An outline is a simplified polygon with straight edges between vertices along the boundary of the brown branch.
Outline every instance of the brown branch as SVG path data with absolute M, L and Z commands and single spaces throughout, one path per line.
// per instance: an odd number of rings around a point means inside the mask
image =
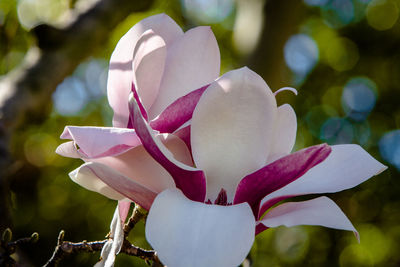
M 147 211 L 142 208 L 138 205 L 135 205 L 134 211 L 128 221 L 123 227 L 124 233 L 124 241 L 120 252 L 132 256 L 139 257 L 147 262 L 152 261 L 154 267 L 162 267 L 164 266 L 157 257 L 157 253 L 153 250 L 146 250 L 136 246 L 131 243 L 127 238 L 130 232 L 138 222 L 146 217 Z M 51 258 L 48 261 L 43 267 L 53 267 L 57 266 L 60 261 L 66 256 L 74 253 L 85 252 L 92 252 L 101 251 L 108 239 L 103 240 L 99 241 L 93 241 L 89 242 L 85 241 L 75 243 L 67 241 L 64 241 L 64 236 L 65 232 L 62 230 L 59 234 L 56 247 Z
M 146 10 L 151 6 L 154 0 L 101 0 L 88 11 L 80 16 L 68 26 L 62 29 L 57 29 L 47 25 L 40 25 L 32 31 L 37 38 L 38 47 L 31 48 L 28 52 L 23 64 L 8 74 L 0 82 L 0 230 L 4 229 L 11 224 L 9 209 L 9 185 L 10 170 L 9 139 L 16 127 L 26 121 L 37 124 L 43 121 L 50 111 L 51 95 L 59 83 L 66 77 L 84 60 L 103 47 L 115 27 L 131 13 Z M 29 120 L 25 117 L 29 116 Z

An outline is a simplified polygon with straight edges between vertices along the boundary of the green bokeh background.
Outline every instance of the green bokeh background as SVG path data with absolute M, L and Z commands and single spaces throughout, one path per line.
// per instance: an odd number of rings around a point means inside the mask
M 277 98 L 279 104 L 290 103 L 297 112 L 298 130 L 295 150 L 319 143 L 359 143 L 377 159 L 389 166 L 388 170 L 353 189 L 329 195 L 346 213 L 360 233 L 362 242 L 358 244 L 352 233 L 318 227 L 304 226 L 268 230 L 257 237 L 250 255 L 254 266 L 400 266 L 400 140 L 393 144 L 391 158 L 383 157 L 384 152 L 378 148 L 383 136 L 400 128 L 400 0 L 351 0 L 219 1 L 195 1 L 163 1 L 159 0 L 147 12 L 132 14 L 116 28 L 102 50 L 79 66 L 64 87 L 77 83 L 79 88 L 70 92 L 67 99 L 81 101 L 81 104 L 71 110 L 71 102 L 57 100 L 56 93 L 53 98 L 57 103 L 49 103 L 50 114 L 43 123 L 28 121 L 17 129 L 12 137 L 12 151 L 15 162 L 9 169 L 12 173 L 11 188 L 13 228 L 14 238 L 29 236 L 35 231 L 41 235 L 38 244 L 24 247 L 16 256 L 27 266 L 42 266 L 51 256 L 60 229 L 66 230 L 66 241 L 101 240 L 107 233 L 116 203 L 96 193 L 83 189 L 68 178 L 68 173 L 81 164 L 80 160 L 63 158 L 53 153 L 60 142 L 59 137 L 65 125 L 111 126 L 112 113 L 104 93 L 108 61 L 119 38 L 134 24 L 145 17 L 162 12 L 168 13 L 185 31 L 197 25 L 211 25 L 220 46 L 222 62 L 221 73 L 246 65 L 262 75 L 273 91 L 285 86 L 293 86 L 299 91 L 298 97 L 284 91 Z M 68 9 L 84 6 L 89 1 L 57 0 L 0 0 L 0 75 L 5 75 L 21 63 L 26 52 L 37 41 L 29 30 L 39 23 L 61 25 Z M 355 77 L 366 81 L 377 102 L 359 118 L 345 108 L 343 91 Z M 305 73 L 297 73 L 289 68 L 284 58 L 285 45 L 290 38 L 299 34 L 313 43 L 307 49 L 315 59 Z M 63 259 L 61 266 L 91 266 L 100 255 L 83 253 Z M 150 249 L 144 238 L 144 226 L 141 222 L 131 234 L 130 240 L 137 245 Z M 115 266 L 147 266 L 142 260 L 119 254 Z M 218 5 L 206 6 L 211 2 Z M 245 31 L 238 29 L 241 24 Z M 296 42 L 294 47 L 302 46 Z M 44 12 L 43 6 L 50 11 Z M 306 64 L 300 60 L 298 64 Z

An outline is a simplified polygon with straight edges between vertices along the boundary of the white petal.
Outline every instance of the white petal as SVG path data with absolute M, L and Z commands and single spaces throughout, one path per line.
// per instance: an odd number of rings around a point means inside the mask
M 246 175 L 265 165 L 268 157 L 268 152 L 271 148 L 271 141 L 277 109 L 275 97 L 269 87 L 259 75 L 247 68 L 243 68 L 238 70 L 230 71 L 209 86 L 203 94 L 193 114 L 191 133 L 192 154 L 197 167 L 205 171 L 207 179 L 207 197 L 214 201 L 222 187 L 227 191 L 228 202 L 232 202 L 234 192 L 239 181 Z
M 276 122 L 274 125 L 274 135 L 269 156 L 267 162 L 268 163 L 272 162 L 281 157 L 289 154 L 292 150 L 296 140 L 297 124 L 296 115 L 292 107 L 288 104 L 285 104 L 278 107 Z
M 331 193 L 340 191 L 354 187 L 388 168 L 376 160 L 358 145 L 352 144 L 346 145 L 336 145 L 331 147 L 332 151 L 328 157 L 321 163 L 311 169 L 300 178 L 282 188 L 268 195 L 262 200 L 262 204 L 282 196 L 291 196 L 320 193 Z
M 93 266 L 97 267 L 110 267 L 114 266 L 115 256 L 119 253 L 124 241 L 124 235 L 123 228 L 119 214 L 119 210 L 117 206 L 110 226 L 110 235 L 109 239 L 103 247 L 101 254 L 101 260 Z
M 87 169 L 85 163 L 78 168 L 69 173 L 70 178 L 76 183 L 85 188 L 92 191 L 97 192 L 111 199 L 118 200 L 126 199 L 125 197 L 117 192 L 107 185 L 101 180 L 88 168 Z
M 138 41 L 134 51 L 133 66 L 134 73 L 133 77 L 136 90 L 143 105 L 148 111 L 158 94 L 162 76 L 164 71 L 164 67 L 166 58 L 166 45 L 163 39 L 159 36 L 155 34 L 152 30 L 147 30 Z
M 111 57 L 107 85 L 108 100 L 110 105 L 114 111 L 113 125 L 117 127 L 126 127 L 129 119 L 128 98 L 130 92 L 133 79 L 132 64 L 133 53 L 137 42 L 141 35 L 146 31 L 150 29 L 156 34 L 160 36 L 168 46 L 170 44 L 177 38 L 183 34 L 182 30 L 180 28 L 171 18 L 164 14 L 159 14 L 145 19 L 134 25 L 119 41 Z
M 163 77 L 158 97 L 149 112 L 149 118 L 152 119 L 161 113 L 167 106 L 180 97 L 213 81 L 219 76 L 220 66 L 220 55 L 218 45 L 214 35 L 209 27 L 197 27 L 186 32 L 180 39 L 173 43 L 171 47 L 167 47 L 167 60 Z
M 185 267 L 189 266 L 193 267 L 216 266 L 220 267 L 237 266 L 245 259 L 254 241 L 255 225 L 254 217 L 249 206 L 244 203 L 239 205 L 227 206 L 209 205 L 202 203 L 189 200 L 178 190 L 168 189 L 157 196 L 150 210 L 146 224 L 146 237 L 149 242 L 157 252 L 161 261 L 168 266 L 179 267 Z
M 321 197 L 310 200 L 301 202 L 287 202 L 276 207 L 269 211 L 261 221 L 266 227 L 277 227 L 281 225 L 288 227 L 298 225 L 317 225 L 336 229 L 352 231 L 358 236 L 357 231 L 349 220 L 339 207 L 330 199 L 326 197 Z

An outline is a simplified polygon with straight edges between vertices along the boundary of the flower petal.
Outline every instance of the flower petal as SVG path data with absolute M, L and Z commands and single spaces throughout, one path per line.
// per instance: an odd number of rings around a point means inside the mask
M 214 35 L 209 27 L 196 27 L 186 32 L 181 38 L 176 40 L 168 49 L 167 60 L 163 77 L 158 97 L 149 112 L 149 118 L 153 119 L 157 116 L 169 105 L 178 98 L 187 94 L 192 91 L 212 82 L 219 76 L 220 68 L 220 55 L 218 45 Z
M 124 233 L 123 228 L 122 221 L 119 215 L 119 208 L 117 207 L 114 214 L 110 227 L 110 235 L 109 239 L 103 247 L 101 253 L 101 260 L 94 265 L 94 267 L 113 267 L 114 265 L 116 255 L 120 252 L 124 239 Z
M 110 187 L 101 180 L 99 178 L 92 170 L 87 167 L 87 165 L 92 163 L 86 163 L 69 173 L 70 178 L 76 183 L 88 190 L 96 192 L 101 194 L 111 199 L 117 200 L 121 200 L 125 198 L 125 197 Z
M 193 112 L 201 96 L 209 85 L 206 85 L 196 90 L 191 92 L 184 96 L 177 99 L 164 110 L 160 115 L 150 122 L 150 126 L 154 129 L 159 131 L 162 133 L 172 133 L 186 122 L 192 118 Z
M 296 115 L 292 107 L 288 104 L 285 104 L 278 107 L 276 122 L 274 126 L 274 133 L 273 142 L 271 142 L 271 148 L 270 152 L 267 163 L 272 162 L 281 157 L 289 154 L 292 150 L 296 140 L 297 124 Z
M 175 188 L 175 184 L 173 179 L 169 173 L 145 150 L 144 146 L 140 145 L 122 154 L 116 156 L 93 159 L 90 161 L 101 163 L 110 167 L 140 184 L 158 193 L 168 188 Z M 164 134 L 158 136 L 167 148 L 170 154 L 174 159 L 190 166 L 194 165 L 193 164 L 190 152 L 183 141 L 179 138 L 173 135 Z
M 210 205 L 189 200 L 178 190 L 168 189 L 157 196 L 149 212 L 146 224 L 146 238 L 152 246 L 157 252 L 160 259 L 164 264 L 175 267 L 184 266 L 200 267 L 207 266 L 221 266 L 219 267 L 238 266 L 245 259 L 254 241 L 255 225 L 254 217 L 249 206 L 245 203 L 238 205 L 228 206 Z
M 285 157 L 281 158 L 274 162 L 243 178 L 238 185 L 234 200 L 234 204 L 245 202 L 248 202 L 252 208 L 255 215 L 259 218 L 258 211 L 261 200 L 267 195 L 281 188 L 299 178 L 312 168 L 325 160 L 331 152 L 331 148 L 326 144 L 314 146 L 296 152 Z
M 107 91 L 109 104 L 113 108 L 114 112 L 113 125 L 117 127 L 126 127 L 129 119 L 128 100 L 129 94 L 131 90 L 131 86 L 133 81 L 132 64 L 133 55 L 136 44 L 141 35 L 146 31 L 150 29 L 156 34 L 160 36 L 168 46 L 176 39 L 183 34 L 181 29 L 171 18 L 164 14 L 154 15 L 141 21 L 135 25 L 120 39 L 111 57 L 108 76 Z
M 61 144 L 57 147 L 55 152 L 60 155 L 64 157 L 76 158 L 80 158 L 85 156 L 84 154 L 80 153 L 76 146 L 74 141 L 70 141 Z
M 79 146 L 78 153 L 86 158 L 92 158 L 116 155 L 120 154 L 128 150 L 141 144 L 140 140 L 133 129 L 106 127 L 90 127 L 86 126 L 82 127 L 74 126 L 66 126 L 61 136 L 62 139 L 72 139 L 75 144 Z M 56 152 L 63 156 L 74 155 L 69 144 L 67 149 L 65 145 L 61 145 L 61 147 L 57 148 Z
M 133 60 L 133 74 L 135 88 L 137 92 L 141 102 L 146 110 L 150 108 L 157 96 L 163 74 L 167 51 L 165 42 L 161 37 L 155 34 L 152 30 L 148 30 L 141 36 L 136 45 Z
M 131 94 L 129 103 L 134 113 L 134 126 L 137 132 L 138 136 L 141 140 L 143 145 L 149 154 L 170 173 L 174 180 L 177 188 L 181 189 L 188 198 L 197 201 L 203 202 L 206 194 L 206 183 L 203 171 L 184 164 L 173 157 L 171 153 L 154 133 L 145 119 L 144 119 L 137 102 Z
M 359 240 L 357 231 L 349 220 L 339 207 L 329 198 L 323 196 L 311 200 L 300 202 L 289 202 L 281 204 L 269 211 L 261 221 L 261 223 L 268 227 L 277 227 L 281 225 L 288 227 L 299 225 L 318 225 L 331 228 L 343 230 L 353 231 Z
M 261 203 L 263 205 L 260 210 L 260 215 L 276 203 L 290 196 L 295 196 L 308 194 L 331 193 L 340 191 L 354 187 L 385 170 L 387 167 L 376 160 L 361 147 L 355 144 L 348 144 L 344 145 L 339 145 L 331 146 L 332 151 L 328 157 L 320 164 L 311 169 L 300 178 L 272 193 L 266 196 Z
M 122 223 L 124 223 L 128 214 L 130 209 L 131 201 L 123 200 L 122 200 L 118 202 L 119 215 Z
M 191 132 L 192 154 L 197 167 L 204 170 L 207 176 L 207 198 L 213 202 L 222 188 L 226 190 L 228 198 L 228 202 L 232 202 L 233 196 L 238 182 L 246 175 L 265 165 L 268 156 L 268 152 L 271 147 L 270 141 L 273 135 L 273 130 L 277 109 L 275 97 L 263 79 L 257 74 L 246 67 L 238 70 L 230 71 L 211 84 L 203 94 L 193 114 Z
M 91 162 L 82 165 L 70 174 L 71 179 L 87 189 L 100 193 L 110 198 L 120 200 L 126 197 L 146 209 L 149 209 L 156 195 L 155 192 L 112 169 L 103 164 Z

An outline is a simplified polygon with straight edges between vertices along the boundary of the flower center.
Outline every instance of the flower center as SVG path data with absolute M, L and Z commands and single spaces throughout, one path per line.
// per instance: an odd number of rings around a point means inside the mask
M 226 190 L 222 188 L 219 193 L 218 196 L 214 202 L 215 205 L 228 206 L 232 205 L 232 203 L 228 203 L 227 198 L 227 194 Z M 204 203 L 208 204 L 212 204 L 212 201 L 209 199 Z

